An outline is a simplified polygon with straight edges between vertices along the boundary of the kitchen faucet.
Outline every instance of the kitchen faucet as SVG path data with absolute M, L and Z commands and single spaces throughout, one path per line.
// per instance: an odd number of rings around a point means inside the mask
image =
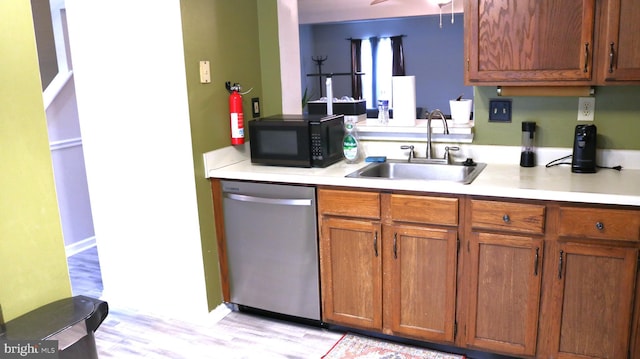
M 427 121 L 427 138 L 426 157 L 423 159 L 419 159 L 415 157 L 414 149 L 414 145 L 402 145 L 400 149 L 409 150 L 408 162 L 413 162 L 411 161 L 426 163 L 449 164 L 451 163 L 450 151 L 456 151 L 460 148 L 456 146 L 451 147 L 447 146 L 445 148 L 445 153 L 443 158 L 434 158 L 432 152 L 432 141 L 431 122 L 434 115 L 438 115 L 443 122 L 444 130 L 444 134 L 448 136 L 449 131 L 445 116 L 440 109 L 436 109 L 428 114 Z
M 426 158 L 428 161 L 448 163 L 449 161 L 448 150 L 443 159 L 437 159 L 433 158 L 432 151 L 432 135 L 431 122 L 434 115 L 438 115 L 443 122 L 444 130 L 444 134 L 447 135 L 449 134 L 448 126 L 444 115 L 441 110 L 436 109 L 429 113 L 427 120 L 427 139 Z

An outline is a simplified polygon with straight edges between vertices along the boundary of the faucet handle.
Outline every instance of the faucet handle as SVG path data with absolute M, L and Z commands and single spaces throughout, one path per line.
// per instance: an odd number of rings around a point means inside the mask
M 450 151 L 457 151 L 461 149 L 457 146 L 450 146 L 452 147 L 446 146 L 445 149 L 444 159 L 446 160 L 447 164 L 449 164 L 451 163 L 450 158 Z
M 405 150 L 409 150 L 409 153 L 408 162 L 411 162 L 411 159 L 414 158 L 415 158 L 414 147 L 413 145 L 403 145 L 402 144 L 401 149 Z

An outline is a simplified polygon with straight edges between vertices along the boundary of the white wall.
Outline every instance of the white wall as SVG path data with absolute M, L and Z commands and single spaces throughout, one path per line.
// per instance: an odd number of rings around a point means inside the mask
M 282 109 L 283 113 L 292 114 L 302 114 L 301 104 L 302 100 L 301 81 L 300 71 L 292 71 L 292 69 L 299 69 L 301 65 L 300 62 L 300 47 L 298 17 L 298 5 L 297 0 L 277 0 L 278 20 L 278 30 L 280 50 L 280 64 L 282 95 Z
M 76 84 L 79 115 L 84 144 L 87 173 L 104 286 L 104 298 L 112 305 L 123 305 L 185 318 L 207 313 L 205 285 L 196 198 L 179 0 L 156 1 L 152 0 L 67 0 L 67 16 Z

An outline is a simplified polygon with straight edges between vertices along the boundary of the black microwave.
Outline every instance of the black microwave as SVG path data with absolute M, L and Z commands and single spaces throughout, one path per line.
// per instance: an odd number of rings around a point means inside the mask
M 251 163 L 281 166 L 302 167 L 326 167 L 343 159 L 342 145 L 344 134 L 344 115 L 277 115 L 249 121 Z

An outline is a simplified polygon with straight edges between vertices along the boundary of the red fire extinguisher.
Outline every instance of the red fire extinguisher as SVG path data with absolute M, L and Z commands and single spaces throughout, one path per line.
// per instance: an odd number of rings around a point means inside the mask
M 242 104 L 242 97 L 240 93 L 241 88 L 239 84 L 235 83 L 231 87 L 230 82 L 226 82 L 226 89 L 230 92 L 229 101 L 229 107 L 231 131 L 231 145 L 240 145 L 244 144 L 244 118 Z

